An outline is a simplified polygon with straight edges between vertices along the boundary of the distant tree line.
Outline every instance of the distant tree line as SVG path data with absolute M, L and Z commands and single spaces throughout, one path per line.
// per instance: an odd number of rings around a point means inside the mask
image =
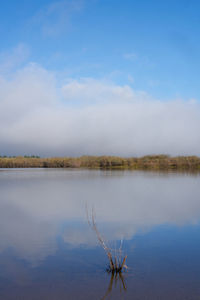
M 30 156 L 27 155 L 23 156 L 14 156 L 10 157 L 4 156 L 0 156 L 0 168 L 71 168 L 106 169 L 123 169 L 146 170 L 191 170 L 200 171 L 200 157 L 194 156 L 183 156 L 171 157 L 167 155 L 150 155 L 137 158 L 136 157 L 126 158 L 119 157 L 113 156 L 83 156 L 75 158 L 65 157 L 41 158 L 38 156 L 32 155 Z

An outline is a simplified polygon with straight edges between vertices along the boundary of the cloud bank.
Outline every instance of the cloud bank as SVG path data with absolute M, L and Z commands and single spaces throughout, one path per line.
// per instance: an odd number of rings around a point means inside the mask
M 200 135 L 199 131 L 200 125 L 200 106 L 198 101 L 181 99 L 166 101 L 154 99 L 144 92 L 133 90 L 129 85 L 118 85 L 112 82 L 92 78 L 70 79 L 57 80 L 57 75 L 33 63 L 16 71 L 9 76 L 0 75 L 0 154 L 14 155 L 37 154 L 42 156 L 63 155 L 74 156 L 86 154 L 91 155 L 107 155 L 138 156 L 148 154 L 164 153 L 172 155 L 199 155 Z

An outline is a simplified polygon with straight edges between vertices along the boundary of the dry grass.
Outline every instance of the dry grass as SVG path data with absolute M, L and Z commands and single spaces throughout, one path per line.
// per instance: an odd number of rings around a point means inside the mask
M 0 157 L 0 168 L 77 168 L 100 169 L 121 169 L 144 170 L 169 170 L 192 171 L 200 171 L 200 157 L 194 156 L 184 156 L 172 157 L 165 155 L 148 155 L 150 156 L 138 157 L 140 158 L 133 157 L 129 158 L 125 158 L 113 156 L 83 156 L 75 158 L 65 157 L 42 158 L 38 157 L 24 157 L 20 156 L 16 157 Z
M 115 274 L 120 273 L 124 270 L 122 269 L 127 269 L 126 263 L 127 255 L 123 257 L 122 256 L 122 240 L 119 249 L 114 251 L 115 253 L 115 255 L 112 254 L 112 249 L 107 246 L 104 239 L 100 233 L 97 227 L 95 219 L 95 214 L 93 208 L 92 211 L 91 217 L 89 217 L 88 209 L 86 205 L 86 209 L 87 219 L 88 223 L 91 228 L 95 233 L 100 244 L 104 250 L 108 258 L 109 262 L 109 266 L 107 270 L 110 273 Z

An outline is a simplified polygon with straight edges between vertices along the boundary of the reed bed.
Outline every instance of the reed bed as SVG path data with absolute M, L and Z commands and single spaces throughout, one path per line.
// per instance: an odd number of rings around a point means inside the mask
M 138 157 L 134 157 L 126 158 L 114 156 L 92 156 L 70 157 L 63 157 L 41 158 L 37 156 L 24 156 L 12 157 L 0 156 L 0 168 L 76 168 L 99 169 L 117 169 L 148 170 L 170 170 L 185 171 L 189 171 L 200 172 L 200 157 L 194 156 L 183 156 L 171 157 L 167 155 L 147 155 L 149 156 Z

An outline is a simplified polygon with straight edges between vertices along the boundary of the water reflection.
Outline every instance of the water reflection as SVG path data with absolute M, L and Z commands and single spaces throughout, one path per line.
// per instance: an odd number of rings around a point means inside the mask
M 35 265 L 57 251 L 57 241 L 58 235 L 70 247 L 96 247 L 96 237 L 88 227 L 85 212 L 85 203 L 95 207 L 99 229 L 104 235 L 105 239 L 114 241 L 123 238 L 129 240 L 136 234 L 142 234 L 157 226 L 164 224 L 172 224 L 178 226 L 182 226 L 186 224 L 197 224 L 200 218 L 200 212 L 199 189 L 200 177 L 183 174 L 163 174 L 136 172 L 119 172 L 68 170 L 8 170 L 0 172 L 0 189 L 1 193 L 0 204 L 0 253 L 11 246 L 17 255 Z
M 97 299 L 120 298 L 133 299 L 133 295 L 138 299 L 146 299 L 148 294 L 150 299 L 172 299 L 176 293 L 176 299 L 198 299 L 200 294 L 200 246 L 199 231 L 200 209 L 199 192 L 200 176 L 183 174 L 164 174 L 127 171 L 123 172 L 72 170 L 29 170 L 6 170 L 0 172 L 0 299 L 11 299 L 34 299 Z M 98 247 L 96 237 L 89 227 L 85 213 L 85 202 L 91 207 L 95 208 L 98 228 L 106 240 L 112 243 L 111 248 L 118 248 L 118 240 L 124 239 L 125 254 L 128 254 L 128 265 L 133 272 L 133 277 L 130 271 L 126 274 L 105 274 L 107 259 L 102 249 Z
M 126 292 L 127 290 L 127 288 L 124 277 L 123 273 L 119 272 L 121 273 L 111 273 L 110 276 L 110 281 L 107 289 L 105 295 L 100 299 L 104 300 L 107 299 L 110 294 L 112 294 L 113 288 L 113 284 L 115 289 L 119 288 L 119 292 L 122 297 Z

